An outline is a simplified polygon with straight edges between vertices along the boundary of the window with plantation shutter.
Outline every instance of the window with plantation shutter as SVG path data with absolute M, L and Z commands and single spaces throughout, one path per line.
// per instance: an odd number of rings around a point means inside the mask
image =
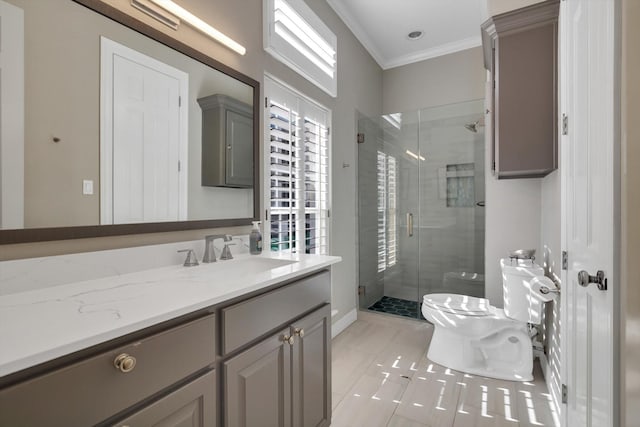
M 329 182 L 330 173 L 329 154 L 329 112 L 306 98 L 282 86 L 267 77 L 265 83 L 265 92 L 268 96 L 266 117 L 268 149 L 266 155 L 267 166 L 265 170 L 267 174 L 266 180 L 269 184 L 269 198 L 266 202 L 268 222 L 266 231 L 270 236 L 270 251 L 296 252 L 311 254 L 329 254 L 329 205 L 330 201 Z
M 377 250 L 377 271 L 381 272 L 396 264 L 397 245 L 396 212 L 396 158 L 380 151 L 377 151 L 377 205 L 378 215 L 377 238 L 378 243 Z

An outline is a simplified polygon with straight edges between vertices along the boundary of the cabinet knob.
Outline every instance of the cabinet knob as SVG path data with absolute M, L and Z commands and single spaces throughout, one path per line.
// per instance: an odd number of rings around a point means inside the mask
M 119 370 L 123 373 L 127 373 L 132 371 L 135 367 L 137 362 L 136 358 L 126 353 L 119 354 L 114 360 L 114 364 L 115 368 Z
M 302 328 L 294 328 L 294 334 L 302 338 L 304 337 L 304 329 Z
M 287 335 L 283 335 L 282 340 L 284 342 L 288 343 L 289 345 L 293 345 L 295 341 L 294 337 L 292 336 Z

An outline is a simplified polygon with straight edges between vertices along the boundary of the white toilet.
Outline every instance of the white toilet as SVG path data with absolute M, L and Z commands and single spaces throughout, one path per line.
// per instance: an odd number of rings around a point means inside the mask
M 531 260 L 513 259 L 501 259 L 503 283 L 504 310 L 490 305 L 487 299 L 455 294 L 428 294 L 423 297 L 422 314 L 430 322 L 434 324 L 434 330 L 427 356 L 430 360 L 444 366 L 460 371 L 493 378 L 520 381 L 532 381 L 533 359 L 532 343 L 529 333 L 529 324 L 541 324 L 543 304 L 554 298 L 554 293 L 543 294 L 540 289 L 546 287 L 551 290 L 557 290 L 554 282 L 544 276 L 544 270 Z

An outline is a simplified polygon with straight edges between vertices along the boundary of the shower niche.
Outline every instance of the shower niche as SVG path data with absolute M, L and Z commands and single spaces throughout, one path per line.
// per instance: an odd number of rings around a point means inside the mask
M 358 215 L 360 308 L 422 319 L 420 305 L 423 295 L 437 292 L 484 296 L 484 191 L 485 171 L 483 111 L 483 99 L 415 111 L 384 115 L 376 118 L 360 117 L 357 131 L 364 136 L 364 142 L 358 144 Z

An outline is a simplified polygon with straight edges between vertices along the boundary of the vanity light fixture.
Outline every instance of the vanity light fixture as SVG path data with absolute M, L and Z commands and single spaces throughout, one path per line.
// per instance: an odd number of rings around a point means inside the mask
M 241 55 L 246 54 L 246 49 L 241 45 L 221 32 L 217 30 L 190 12 L 170 0 L 149 0 L 153 3 L 159 6 L 208 36 L 221 43 Z
M 131 6 L 135 8 L 148 15 L 154 19 L 175 30 L 179 28 L 180 21 L 177 17 L 169 13 L 165 10 L 152 3 L 151 0 L 131 0 Z

